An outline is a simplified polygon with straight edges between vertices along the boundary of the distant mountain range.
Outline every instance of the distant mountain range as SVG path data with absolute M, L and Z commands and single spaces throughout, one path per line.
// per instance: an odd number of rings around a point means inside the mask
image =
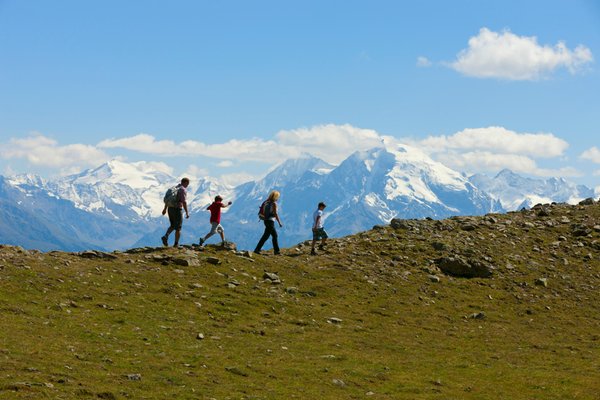
M 469 177 L 434 161 L 419 150 L 403 145 L 395 147 L 379 147 L 353 154 L 336 167 L 309 155 L 285 161 L 262 179 L 232 187 L 208 178 L 192 180 L 187 196 L 192 217 L 184 222 L 182 243 L 197 242 L 209 229 L 207 206 L 217 194 L 235 203 L 222 214 L 226 236 L 241 248 L 253 249 L 264 228 L 257 218 L 258 206 L 272 189 L 281 191 L 280 212 L 285 227 L 279 231 L 282 246 L 289 246 L 311 237 L 311 218 L 318 202 L 327 202 L 325 228 L 331 236 L 341 236 L 368 229 L 374 225 L 387 223 L 393 218 L 443 218 L 456 215 L 478 215 L 530 207 L 536 203 L 559 202 L 573 203 L 596 195 L 592 189 L 560 179 L 541 180 L 525 178 L 506 170 L 493 177 L 479 174 Z M 166 217 L 161 216 L 163 193 L 179 179 L 153 167 L 151 163 L 129 163 L 113 160 L 96 168 L 55 180 L 46 180 L 34 175 L 0 177 L 0 243 L 13 244 L 46 251 L 56 249 L 73 251 L 91 248 L 106 250 L 121 249 L 139 246 L 157 246 L 168 224 Z

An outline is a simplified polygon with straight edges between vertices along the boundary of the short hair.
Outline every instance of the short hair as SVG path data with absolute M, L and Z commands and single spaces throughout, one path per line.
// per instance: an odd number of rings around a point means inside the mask
M 280 197 L 280 192 L 276 190 L 274 190 L 269 194 L 268 199 L 270 201 L 275 201 L 279 199 Z
M 181 179 L 181 184 L 187 184 L 185 183 L 189 184 L 190 181 L 189 178 L 185 177 Z
M 319 202 L 318 205 L 318 207 L 326 207 L 326 204 L 323 202 Z
M 220 195 L 216 195 L 218 196 L 215 196 L 215 201 L 222 201 L 223 199 Z

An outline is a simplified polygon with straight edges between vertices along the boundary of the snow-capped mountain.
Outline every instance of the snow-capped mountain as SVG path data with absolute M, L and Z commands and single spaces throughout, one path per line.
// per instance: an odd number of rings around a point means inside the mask
M 594 190 L 582 185 L 577 185 L 562 178 L 536 179 L 523 177 L 505 168 L 493 178 L 483 174 L 478 174 L 474 175 L 469 178 L 470 182 L 501 202 L 503 208 L 510 211 L 525 208 L 529 208 L 539 203 L 561 202 L 574 204 L 586 198 L 595 196 Z
M 262 179 L 233 187 L 222 185 L 216 179 L 191 177 L 188 195 L 190 218 L 183 223 L 182 243 L 195 242 L 209 231 L 209 213 L 205 210 L 217 194 L 234 205 L 224 210 L 222 220 L 227 238 L 237 243 L 240 248 L 253 249 L 265 226 L 257 218 L 258 207 L 272 189 L 282 193 L 279 205 L 284 228 L 280 230 L 280 242 L 283 247 L 311 238 L 311 219 L 318 202 L 326 202 L 325 226 L 330 236 L 341 236 L 370 228 L 374 225 L 387 223 L 393 218 L 443 218 L 455 215 L 477 215 L 515 209 L 541 202 L 575 202 L 594 195 L 593 190 L 559 179 L 537 180 L 522 177 L 505 170 L 492 179 L 479 174 L 470 178 L 433 160 L 419 150 L 404 145 L 384 146 L 354 153 L 336 167 L 309 155 L 283 162 Z M 11 243 L 44 250 L 57 249 L 73 250 L 86 248 L 119 249 L 145 245 L 158 246 L 169 221 L 162 214 L 164 192 L 181 179 L 171 175 L 168 167 L 161 163 L 129 163 L 113 160 L 98 167 L 56 180 L 47 180 L 31 175 L 22 175 L 0 180 L 0 243 Z
M 422 152 L 407 146 L 392 147 L 388 146 L 355 153 L 335 168 L 314 157 L 286 161 L 260 181 L 248 183 L 236 188 L 236 203 L 224 219 L 224 225 L 232 226 L 230 235 L 233 240 L 247 248 L 254 247 L 264 226 L 256 220 L 257 207 L 272 189 L 277 189 L 283 194 L 279 203 L 281 209 L 280 214 L 284 223 L 280 241 L 285 247 L 311 237 L 311 219 L 318 202 L 323 201 L 328 204 L 325 221 L 327 231 L 334 236 L 341 236 L 370 228 L 374 225 L 387 223 L 393 218 L 420 218 L 424 217 L 441 218 L 452 215 L 479 214 L 501 210 L 499 203 L 472 185 L 465 176 L 434 161 Z M 296 168 L 301 164 L 304 168 Z

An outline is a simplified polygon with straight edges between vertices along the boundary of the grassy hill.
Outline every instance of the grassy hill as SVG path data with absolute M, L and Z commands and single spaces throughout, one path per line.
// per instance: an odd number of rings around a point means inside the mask
M 42 253 L 4 245 L 0 250 L 0 399 L 531 399 L 599 399 L 600 384 L 600 203 L 585 205 L 548 205 L 525 212 L 434 220 L 396 220 L 363 233 L 330 241 L 327 250 L 312 258 L 306 245 L 283 250 L 284 256 L 253 255 L 217 249 L 136 249 L 123 253 Z M 472 273 L 489 277 L 460 277 Z

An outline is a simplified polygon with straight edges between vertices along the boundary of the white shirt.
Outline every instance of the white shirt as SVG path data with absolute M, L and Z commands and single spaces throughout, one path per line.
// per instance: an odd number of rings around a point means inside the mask
M 314 212 L 313 217 L 313 228 L 318 228 L 316 229 L 323 228 L 323 210 L 318 209 Z M 317 223 L 317 219 L 318 217 L 318 221 Z

